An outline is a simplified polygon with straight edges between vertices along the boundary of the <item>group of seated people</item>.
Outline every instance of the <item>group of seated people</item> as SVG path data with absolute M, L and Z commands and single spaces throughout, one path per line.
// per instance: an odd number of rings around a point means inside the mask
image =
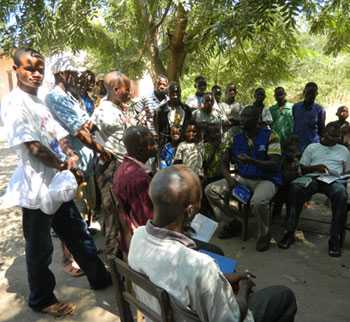
M 216 84 L 210 93 L 206 91 L 207 83 L 202 75 L 195 79 L 197 93 L 188 99 L 186 104 L 181 101 L 181 90 L 179 84 L 171 82 L 168 87 L 165 76 L 159 76 L 153 95 L 153 103 L 158 96 L 158 106 L 147 104 L 147 98 L 142 98 L 136 103 L 138 111 L 146 111 L 151 128 L 143 124 L 138 124 L 150 130 L 158 144 L 151 161 L 157 163 L 156 168 L 162 169 L 175 164 L 184 164 L 199 176 L 204 194 L 201 212 L 219 221 L 218 238 L 230 238 L 237 234 L 242 227 L 237 217 L 241 215 L 230 206 L 230 200 L 235 186 L 243 187 L 249 191 L 249 203 L 251 211 L 257 218 L 257 234 L 256 251 L 266 251 L 269 247 L 271 238 L 270 229 L 272 217 L 281 213 L 282 205 L 286 203 L 286 231 L 278 246 L 284 249 L 289 248 L 295 241 L 295 233 L 303 206 L 313 194 L 321 192 L 329 197 L 332 207 L 332 219 L 329 242 L 329 256 L 340 256 L 344 241 L 347 210 L 347 200 L 346 181 L 336 178 L 331 184 L 317 179 L 323 175 L 341 176 L 349 171 L 350 154 L 347 146 L 346 139 L 350 129 L 347 121 L 348 111 L 346 106 L 339 107 L 337 114 L 339 120 L 325 125 L 325 110 L 315 102 L 318 89 L 316 84 L 312 82 L 306 84 L 304 91 L 304 100 L 293 105 L 286 100 L 286 91 L 281 87 L 276 87 L 275 92 L 276 104 L 267 109 L 264 105 L 265 91 L 259 87 L 255 92 L 255 101 L 250 105 L 244 107 L 235 100 L 237 92 L 235 84 L 229 84 L 226 89 L 226 101 L 221 103 L 220 87 Z M 139 194 L 142 186 L 130 179 L 126 181 L 130 184 L 129 191 L 136 190 Z M 139 201 L 143 204 L 150 205 L 151 209 L 145 211 L 145 221 L 152 213 L 152 202 Z M 130 208 L 134 202 L 130 196 L 126 208 Z M 148 200 L 148 185 L 143 192 Z M 269 211 L 273 202 L 273 216 Z M 119 193 L 114 189 L 117 200 Z M 131 212 L 130 218 L 135 218 Z M 118 185 L 118 178 L 114 183 Z
M 152 95 L 135 99 L 130 97 L 131 83 L 126 75 L 117 71 L 107 73 L 103 80 L 104 97 L 100 97 L 98 106 L 89 93 L 95 85 L 90 71 L 80 74 L 71 57 L 59 57 L 51 66 L 56 85 L 47 95 L 44 103 L 35 98 L 40 81 L 31 86 L 30 97 L 25 95 L 29 85 L 19 82 L 21 95 L 32 104 L 46 105 L 50 115 L 63 129 L 69 142 L 70 158 L 54 167 L 59 170 L 70 169 L 70 162 L 77 163 L 81 172 L 74 174 L 87 182 L 89 203 L 95 208 L 99 198 L 103 212 L 103 230 L 105 237 L 105 252 L 107 257 L 122 256 L 132 268 L 148 276 L 152 282 L 165 289 L 185 306 L 191 309 L 204 321 L 293 321 L 296 311 L 295 297 L 289 289 L 282 287 L 272 287 L 250 295 L 254 283 L 250 274 L 224 276 L 211 258 L 194 250 L 200 248 L 220 253 L 216 246 L 188 238 L 188 224 L 198 211 L 219 221 L 218 238 L 231 238 L 241 229 L 237 216 L 241 215 L 229 205 L 235 189 L 240 188 L 248 193 L 247 202 L 257 220 L 257 232 L 256 251 L 265 251 L 269 248 L 271 219 L 269 208 L 274 196 L 274 213 L 279 213 L 286 202 L 286 231 L 277 246 L 288 249 L 296 239 L 294 235 L 304 203 L 315 193 L 322 192 L 330 198 L 332 209 L 332 219 L 329 242 L 329 256 L 341 256 L 346 222 L 347 202 L 346 182 L 338 178 L 350 170 L 350 155 L 346 141 L 349 126 L 347 122 L 348 110 L 345 106 L 340 107 L 337 114 L 339 121 L 325 125 L 325 110 L 315 102 L 318 89 L 314 82 L 307 83 L 303 92 L 304 100 L 293 105 L 286 100 L 286 92 L 281 86 L 275 89 L 276 104 L 268 108 L 263 104 L 266 97 L 263 87 L 254 92 L 254 102 L 244 107 L 236 101 L 237 87 L 232 83 L 227 85 L 223 102 L 220 86 L 214 85 L 211 92 L 207 91 L 207 81 L 202 75 L 195 79 L 196 94 L 183 103 L 179 83 L 171 82 L 163 75 L 157 77 Z M 17 53 L 16 71 L 20 80 L 32 73 L 43 79 L 43 57 L 31 49 L 21 49 Z M 61 158 L 57 139 L 54 144 L 48 143 L 48 149 Z M 40 66 L 25 72 L 20 67 L 28 62 Z M 331 183 L 319 179 L 327 174 L 336 178 Z M 5 102 L 9 107 L 14 98 L 13 93 Z M 33 149 L 29 151 L 40 160 L 37 150 Z M 237 287 L 235 296 L 230 285 Z M 45 110 L 37 109 L 38 117 Z

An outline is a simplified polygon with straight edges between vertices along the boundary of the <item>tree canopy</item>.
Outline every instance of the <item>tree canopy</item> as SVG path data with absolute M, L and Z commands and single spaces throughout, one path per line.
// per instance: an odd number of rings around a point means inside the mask
M 185 76 L 208 72 L 211 82 L 232 80 L 245 87 L 251 88 L 257 84 L 266 85 L 273 84 L 289 75 L 296 57 L 302 57 L 299 34 L 304 25 L 309 26 L 309 30 L 323 38 L 323 49 L 328 54 L 337 54 L 350 48 L 350 37 L 349 0 L 290 0 L 286 1 L 278 0 L 259 1 L 251 0 L 173 0 L 123 0 L 119 1 L 105 0 L 40 0 L 34 1 L 0 0 L 0 31 L 1 43 L 4 50 L 23 45 L 29 45 L 49 54 L 69 49 L 73 51 L 86 50 L 89 54 L 89 63 L 96 71 L 103 72 L 112 69 L 119 69 L 134 77 L 140 76 L 147 69 L 153 77 L 157 74 L 165 74 L 172 80 L 181 79 L 186 82 Z

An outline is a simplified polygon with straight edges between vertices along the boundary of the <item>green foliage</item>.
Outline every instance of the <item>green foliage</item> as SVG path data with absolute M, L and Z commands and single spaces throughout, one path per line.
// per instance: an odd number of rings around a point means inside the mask
M 324 45 L 324 49 L 327 54 L 337 54 L 343 51 L 349 51 L 350 47 L 350 0 L 332 0 L 330 1 L 324 1 L 317 15 L 316 15 L 310 19 L 312 24 L 311 28 L 311 32 L 318 34 L 325 35 L 326 37 L 326 41 Z
M 112 69 L 119 69 L 133 78 L 139 77 L 147 70 L 154 74 L 168 71 L 171 66 L 178 67 L 185 97 L 193 92 L 193 78 L 199 74 L 207 75 L 210 85 L 218 83 L 224 86 L 229 82 L 235 82 L 239 88 L 240 102 L 251 103 L 253 89 L 259 86 L 266 87 L 270 102 L 274 86 L 284 83 L 293 99 L 297 99 L 305 82 L 312 79 L 320 84 L 320 100 L 326 104 L 342 100 L 350 95 L 342 89 L 348 86 L 350 58 L 346 52 L 350 45 L 350 0 L 324 0 L 320 1 L 292 0 L 269 0 L 265 1 L 247 0 L 147 0 L 79 0 L 75 1 L 65 0 L 0 0 L 0 36 L 2 49 L 9 50 L 15 46 L 30 45 L 47 54 L 51 54 L 68 49 L 73 51 L 86 50 L 89 56 L 88 67 L 97 72 L 106 72 Z M 327 54 L 339 54 L 336 58 Z M 300 35 L 297 27 L 302 25 Z
M 289 51 L 294 49 L 282 46 L 275 47 L 272 53 L 268 53 L 268 48 L 262 45 L 264 39 L 260 38 L 258 42 L 252 43 L 247 40 L 244 44 L 247 61 L 251 61 L 252 65 L 241 64 L 240 53 L 236 53 L 238 62 L 232 67 L 227 64 L 228 58 L 219 54 L 211 59 L 209 64 L 205 66 L 195 66 L 191 68 L 184 78 L 183 85 L 183 96 L 187 97 L 195 92 L 193 81 L 196 75 L 201 74 L 208 76 L 208 91 L 215 84 L 219 84 L 224 90 L 226 85 L 230 82 L 236 83 L 238 88 L 237 100 L 247 105 L 253 101 L 253 90 L 259 86 L 265 87 L 267 94 L 266 105 L 272 105 L 274 101 L 273 92 L 275 87 L 282 86 L 286 89 L 289 101 L 296 102 L 302 100 L 302 92 L 306 82 L 315 81 L 319 87 L 319 94 L 316 100 L 326 108 L 349 104 L 350 98 L 350 53 L 342 53 L 336 56 L 326 54 L 322 50 L 327 42 L 327 37 L 311 34 L 307 28 L 305 31 L 294 35 L 297 47 L 294 55 L 290 55 Z M 266 59 L 261 61 L 261 57 L 266 54 L 270 56 Z

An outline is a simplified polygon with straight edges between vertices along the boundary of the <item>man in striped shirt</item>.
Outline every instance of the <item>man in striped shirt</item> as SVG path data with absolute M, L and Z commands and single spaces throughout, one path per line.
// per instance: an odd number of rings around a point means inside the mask
M 150 96 L 141 97 L 139 101 L 135 105 L 135 111 L 137 114 L 138 125 L 146 127 L 151 130 L 151 132 L 155 133 L 154 122 L 154 116 L 155 112 L 161 103 L 165 103 L 167 99 L 167 95 L 168 81 L 167 77 L 163 75 L 158 75 L 155 85 L 155 88 L 153 92 Z

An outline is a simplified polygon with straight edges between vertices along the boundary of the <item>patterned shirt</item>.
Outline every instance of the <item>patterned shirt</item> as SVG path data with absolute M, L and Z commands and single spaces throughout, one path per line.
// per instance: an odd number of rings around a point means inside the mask
M 282 151 L 279 137 L 277 133 L 273 131 L 272 130 L 269 139 L 267 151 L 267 155 L 282 155 Z M 251 138 L 247 137 L 247 142 L 250 149 L 251 150 L 253 150 L 254 146 L 254 142 Z M 231 145 L 232 146 L 234 142 L 234 140 L 232 140 Z
M 218 104 L 220 109 L 221 109 L 223 115 L 225 115 L 226 119 L 230 120 L 232 119 L 236 121 L 239 121 L 240 119 L 240 115 L 243 109 L 243 107 L 240 103 L 236 102 L 229 104 L 225 102 L 222 102 Z
M 272 122 L 271 127 L 279 136 L 282 143 L 293 133 L 293 115 L 292 110 L 293 104 L 288 102 L 286 102 L 284 106 L 281 107 L 277 104 L 274 105 L 270 107 L 270 111 L 272 118 Z
M 202 175 L 203 173 L 203 144 L 201 143 L 197 143 L 181 142 L 178 147 L 175 155 L 174 160 L 181 160 L 183 164 L 190 168 L 198 175 Z
M 93 151 L 84 145 L 76 136 L 85 123 L 89 120 L 88 114 L 82 109 L 79 101 L 72 96 L 69 92 L 65 92 L 61 87 L 56 86 L 46 95 L 46 103 L 52 114 L 56 120 L 69 134 L 69 140 L 72 147 L 79 157 L 79 168 L 88 174 L 92 172 L 92 167 Z
M 143 126 L 149 128 L 155 134 L 154 117 L 155 111 L 157 110 L 159 106 L 167 101 L 167 98 L 161 101 L 158 98 L 153 91 L 152 95 L 148 96 L 142 97 L 134 104 L 134 109 L 137 114 L 136 118 L 137 120 L 138 125 Z
M 199 109 L 195 110 L 192 114 L 193 119 L 198 125 L 202 125 L 203 123 L 210 124 L 221 124 L 223 120 L 223 116 L 217 108 L 213 108 L 211 112 L 212 113 L 209 113 L 201 109 Z
M 151 178 L 145 165 L 139 161 L 127 155 L 126 155 L 114 175 L 113 180 L 112 190 L 118 201 L 122 211 L 119 216 L 123 229 L 128 231 L 123 231 L 124 238 L 125 237 L 132 235 L 135 229 L 140 226 L 145 225 L 148 220 L 153 218 L 153 206 L 148 193 Z M 127 239 L 121 242 L 121 247 L 123 251 L 128 251 Z

